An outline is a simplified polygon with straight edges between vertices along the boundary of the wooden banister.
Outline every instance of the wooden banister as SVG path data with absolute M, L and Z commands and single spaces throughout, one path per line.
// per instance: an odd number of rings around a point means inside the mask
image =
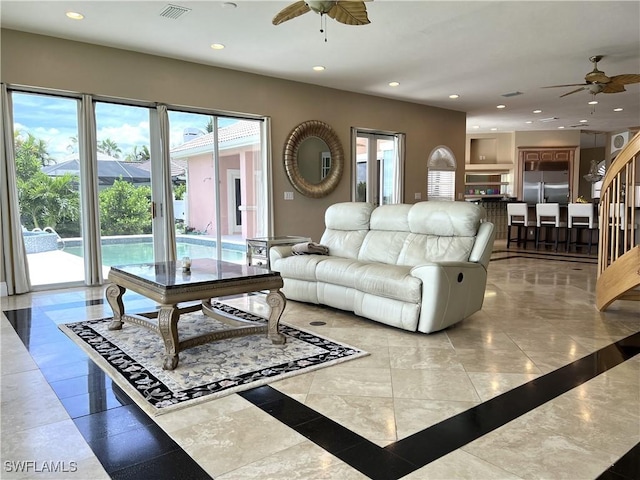
M 639 219 L 636 212 L 640 204 L 640 199 L 637 191 L 640 187 L 640 179 L 637 172 L 640 165 L 640 133 L 638 133 L 630 141 L 607 169 L 601 188 L 599 223 L 600 230 L 598 252 L 598 277 L 596 285 L 596 307 L 601 311 L 605 309 L 613 302 L 620 299 L 640 300 L 640 291 L 637 290 L 640 285 L 640 247 L 638 240 Z

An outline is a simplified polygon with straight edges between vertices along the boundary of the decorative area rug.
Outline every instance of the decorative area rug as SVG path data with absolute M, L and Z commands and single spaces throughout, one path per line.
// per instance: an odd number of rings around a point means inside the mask
M 222 340 L 184 350 L 179 353 L 179 364 L 174 371 L 162 370 L 164 346 L 159 335 L 143 327 L 127 323 L 120 330 L 112 331 L 107 329 L 112 318 L 101 319 L 60 325 L 61 330 L 80 346 L 101 369 L 142 408 L 151 415 L 157 415 L 272 382 L 367 355 L 368 353 L 348 345 L 334 341 L 280 322 L 280 332 L 286 336 L 285 345 L 275 345 L 263 334 Z M 197 312 L 182 315 L 179 324 L 180 340 L 218 329 L 229 328 L 225 324 Z M 266 319 L 225 305 L 226 313 L 263 323 Z

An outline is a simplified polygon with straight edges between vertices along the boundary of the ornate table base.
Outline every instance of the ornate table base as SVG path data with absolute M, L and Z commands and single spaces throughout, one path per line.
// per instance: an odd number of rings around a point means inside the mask
M 223 280 L 212 279 L 208 281 L 191 283 L 185 282 L 177 288 L 166 288 L 161 281 L 151 285 L 147 277 L 135 275 L 136 266 L 131 266 L 127 272 L 127 267 L 112 267 L 108 277 L 112 284 L 106 289 L 106 298 L 113 311 L 113 319 L 109 326 L 109 330 L 120 330 L 124 322 L 142 326 L 160 335 L 164 343 L 165 350 L 163 366 L 164 370 L 172 370 L 177 367 L 179 360 L 179 352 L 185 349 L 211 342 L 230 338 L 263 333 L 275 344 L 284 344 L 286 339 L 278 330 L 279 321 L 286 304 L 286 298 L 279 290 L 282 285 L 282 279 L 277 273 L 271 272 L 267 275 L 254 276 L 249 274 L 242 274 L 230 279 L 227 274 Z M 271 311 L 265 325 L 260 325 L 255 322 L 233 317 L 218 310 L 211 304 L 211 298 L 240 293 L 247 293 L 268 290 L 266 299 Z M 215 331 L 180 341 L 178 327 L 181 314 L 201 310 L 206 315 L 224 323 L 232 328 Z M 127 288 L 160 303 L 159 311 L 142 315 L 126 314 L 122 298 Z M 197 300 L 202 303 L 180 308 L 179 303 Z M 256 269 L 264 272 L 268 271 L 261 269 Z

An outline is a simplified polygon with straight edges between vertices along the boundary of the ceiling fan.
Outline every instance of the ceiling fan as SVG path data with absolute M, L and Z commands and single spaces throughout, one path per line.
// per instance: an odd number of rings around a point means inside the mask
M 278 25 L 310 11 L 313 11 L 321 15 L 321 19 L 326 15 L 335 20 L 341 23 L 349 25 L 365 25 L 370 23 L 367 14 L 365 3 L 362 1 L 353 1 L 349 0 L 339 1 L 305 1 L 301 0 L 293 3 L 282 10 L 273 18 L 272 23 Z
M 589 58 L 595 68 L 585 76 L 585 83 L 581 84 L 572 84 L 548 86 L 542 88 L 554 88 L 578 86 L 581 87 L 560 96 L 561 98 L 583 90 L 587 90 L 593 95 L 600 93 L 618 93 L 626 91 L 624 85 L 636 83 L 640 83 L 640 74 L 623 74 L 610 77 L 603 72 L 599 70 L 597 64 L 604 57 L 601 55 L 596 55 Z

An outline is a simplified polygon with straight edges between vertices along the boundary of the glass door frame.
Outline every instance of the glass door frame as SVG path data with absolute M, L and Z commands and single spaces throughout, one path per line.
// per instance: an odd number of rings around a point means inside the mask
M 403 177 L 405 149 L 405 135 L 401 133 L 353 127 L 351 132 L 352 136 L 352 201 L 357 201 L 357 190 L 358 178 L 357 174 L 358 162 L 357 142 L 359 138 L 366 138 L 368 142 L 367 159 L 367 171 L 365 201 L 378 206 L 382 201 L 381 193 L 384 193 L 384 176 L 381 171 L 384 167 L 378 158 L 377 146 L 379 140 L 394 141 L 395 160 L 393 172 L 391 201 L 381 203 L 403 203 Z

